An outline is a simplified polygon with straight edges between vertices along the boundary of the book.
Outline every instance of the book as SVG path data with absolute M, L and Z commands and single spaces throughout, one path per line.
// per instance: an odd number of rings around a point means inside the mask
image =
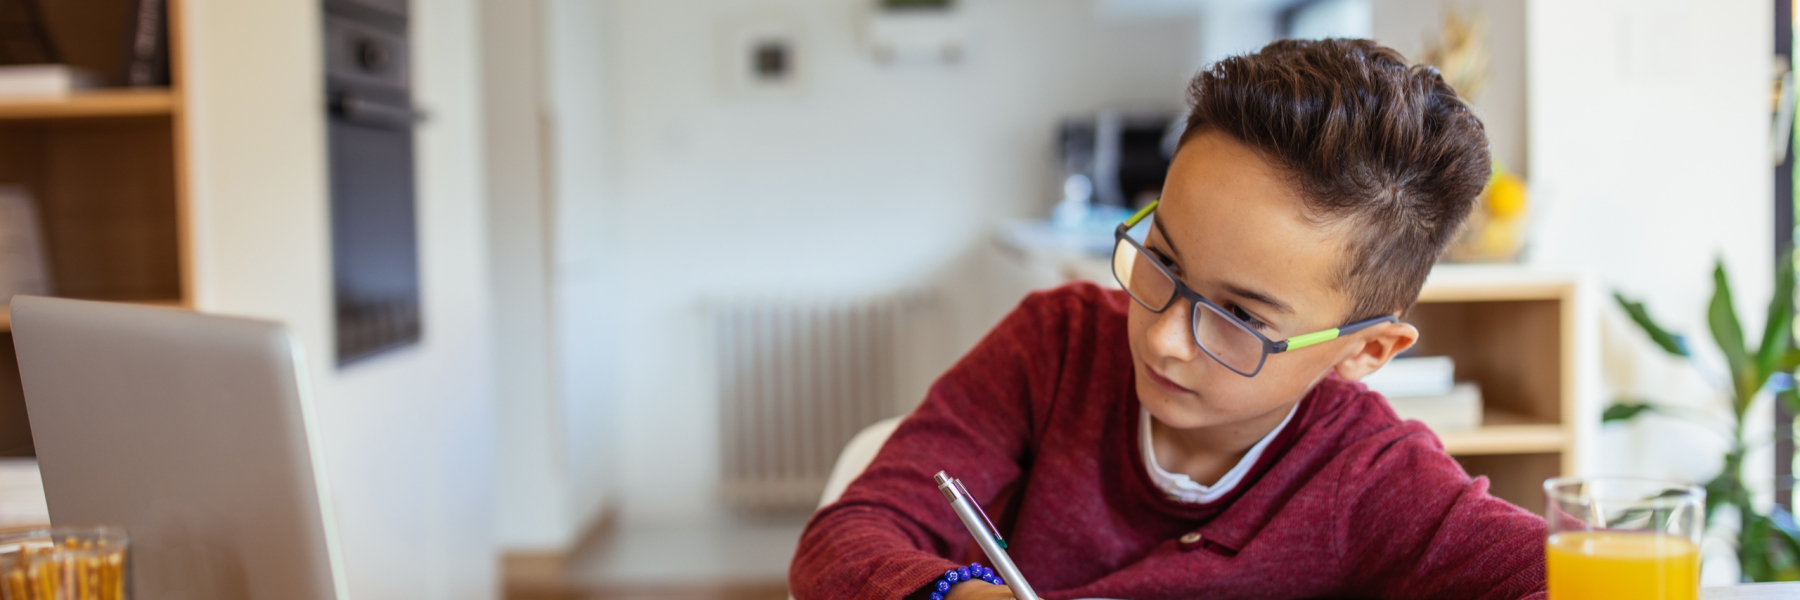
M 1420 421 L 1434 431 L 1441 432 L 1475 429 L 1482 425 L 1482 396 L 1479 386 L 1473 382 L 1457 383 L 1447 394 L 1420 396 L 1395 396 L 1387 397 L 1389 404 L 1402 419 Z
M 0 528 L 45 525 L 50 523 L 49 515 L 40 473 L 36 460 L 27 458 L 0 458 Z
M 132 0 L 131 10 L 124 64 L 123 82 L 125 86 L 140 87 L 167 86 L 170 82 L 166 14 L 166 4 L 164 0 Z
M 1388 397 L 1437 396 L 1451 393 L 1454 385 L 1454 361 L 1448 356 L 1394 358 L 1380 369 L 1363 378 L 1362 382 L 1372 390 Z
M 27 190 L 20 186 L 0 185 L 0 301 L 4 301 L 17 294 L 48 295 L 53 293 L 47 261 L 47 256 L 41 233 L 42 226 L 34 204 Z
M 95 87 L 99 81 L 89 72 L 72 66 L 60 64 L 0 65 L 0 97 L 47 97 L 64 96 L 81 89 Z
M 11 65 L 40 64 L 51 64 L 63 62 L 60 49 L 51 35 L 38 0 L 0 0 L 0 64 Z

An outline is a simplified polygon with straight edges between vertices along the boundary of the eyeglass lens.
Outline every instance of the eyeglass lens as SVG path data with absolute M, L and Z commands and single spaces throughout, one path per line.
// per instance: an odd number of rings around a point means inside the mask
M 1265 356 L 1265 348 L 1262 340 L 1210 303 L 1196 303 L 1191 315 L 1193 340 L 1211 357 L 1240 374 L 1250 375 L 1258 371 Z M 1159 313 L 1171 306 L 1177 294 L 1177 287 L 1174 278 L 1158 266 L 1153 258 L 1129 241 L 1121 240 L 1116 245 L 1113 260 L 1114 275 L 1128 294 L 1147 309 Z

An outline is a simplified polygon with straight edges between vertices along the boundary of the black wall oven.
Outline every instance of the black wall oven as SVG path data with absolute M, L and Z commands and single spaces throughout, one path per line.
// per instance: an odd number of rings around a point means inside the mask
M 418 343 L 422 334 L 414 162 L 414 126 L 420 120 L 411 103 L 406 0 L 326 0 L 324 26 L 333 276 L 335 304 L 337 362 L 340 366 L 390 350 Z

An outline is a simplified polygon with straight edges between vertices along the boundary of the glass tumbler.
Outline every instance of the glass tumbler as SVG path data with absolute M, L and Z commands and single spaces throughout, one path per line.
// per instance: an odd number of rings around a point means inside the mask
M 108 527 L 36 529 L 0 536 L 0 600 L 124 600 L 129 598 L 129 539 L 122 529 Z
M 1548 592 L 1550 600 L 1634 599 L 1639 600 L 1698 600 L 1700 561 L 1699 547 L 1705 518 L 1705 491 L 1697 486 L 1656 480 L 1625 478 L 1556 478 L 1544 482 L 1548 526 L 1547 555 Z

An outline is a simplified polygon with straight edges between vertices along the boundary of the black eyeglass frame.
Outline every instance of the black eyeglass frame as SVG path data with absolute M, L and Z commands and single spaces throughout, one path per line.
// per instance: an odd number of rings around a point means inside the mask
M 1197 346 L 1213 360 L 1242 376 L 1253 377 L 1261 371 L 1269 356 L 1325 342 L 1383 323 L 1394 323 L 1400 321 L 1395 315 L 1384 315 L 1354 322 L 1339 327 L 1291 337 L 1281 341 L 1273 341 L 1245 322 L 1191 288 L 1170 270 L 1156 254 L 1150 252 L 1140 243 L 1129 236 L 1129 231 L 1153 212 L 1161 204 L 1159 200 L 1150 203 L 1119 225 L 1115 231 L 1115 244 L 1111 268 L 1115 279 L 1131 298 L 1152 313 L 1160 314 L 1174 304 L 1177 297 L 1186 299 L 1195 306 L 1190 315 L 1190 334 Z M 1200 307 L 1205 308 L 1261 342 L 1262 352 L 1254 369 L 1246 372 L 1235 367 L 1206 347 L 1200 339 Z M 1173 283 L 1173 291 L 1160 307 L 1153 305 L 1133 292 L 1118 270 L 1118 244 L 1129 244 L 1155 268 Z

